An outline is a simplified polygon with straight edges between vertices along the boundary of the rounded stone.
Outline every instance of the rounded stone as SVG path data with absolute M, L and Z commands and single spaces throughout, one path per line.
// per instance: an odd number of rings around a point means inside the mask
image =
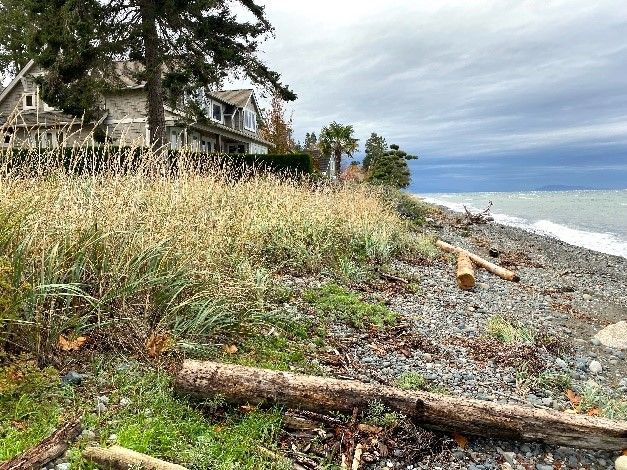
M 627 470 L 627 455 L 622 455 L 617 458 L 615 462 L 615 469 L 618 470 Z
M 590 372 L 595 373 L 593 374 L 598 374 L 602 372 L 602 366 L 600 362 L 595 360 L 594 360 L 590 362 L 589 367 Z

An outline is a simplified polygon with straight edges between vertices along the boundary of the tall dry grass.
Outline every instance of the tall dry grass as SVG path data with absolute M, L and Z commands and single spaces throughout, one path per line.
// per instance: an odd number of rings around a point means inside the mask
M 5 304 L 0 316 L 0 345 L 16 349 L 31 349 L 45 362 L 54 349 L 60 334 L 98 334 L 107 329 L 132 331 L 139 341 L 152 331 L 167 331 L 184 340 L 201 343 L 226 332 L 246 329 L 259 322 L 272 321 L 272 308 L 267 302 L 267 293 L 273 289 L 277 272 L 308 273 L 330 270 L 349 261 L 358 263 L 385 262 L 416 247 L 417 237 L 376 191 L 365 186 L 317 184 L 269 175 L 256 175 L 235 179 L 219 172 L 201 174 L 179 168 L 179 174 L 165 178 L 152 170 L 124 174 L 112 170 L 90 175 L 74 176 L 56 166 L 55 151 L 34 152 L 40 171 L 24 174 L 14 168 L 0 173 L 0 303 Z

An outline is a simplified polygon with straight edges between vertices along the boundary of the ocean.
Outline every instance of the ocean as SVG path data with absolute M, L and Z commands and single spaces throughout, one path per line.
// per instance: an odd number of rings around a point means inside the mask
M 627 189 L 623 190 L 584 190 L 560 191 L 500 192 L 419 194 L 425 201 L 445 206 L 455 211 L 464 212 L 463 205 L 474 212 L 485 209 L 491 200 L 493 204 L 491 212 L 496 222 L 553 237 L 573 245 L 627 258 Z

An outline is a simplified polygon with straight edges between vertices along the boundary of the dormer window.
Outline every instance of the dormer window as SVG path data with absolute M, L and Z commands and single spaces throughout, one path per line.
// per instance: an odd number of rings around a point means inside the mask
M 24 110 L 35 109 L 36 100 L 35 99 L 35 94 L 31 93 L 23 95 L 23 108 Z
M 257 120 L 256 113 L 253 113 L 255 112 L 249 110 L 245 110 L 244 113 L 244 128 L 247 130 L 254 132 L 257 130 Z
M 214 102 L 212 105 L 212 117 L 214 121 L 223 122 L 223 109 L 221 104 L 219 103 Z

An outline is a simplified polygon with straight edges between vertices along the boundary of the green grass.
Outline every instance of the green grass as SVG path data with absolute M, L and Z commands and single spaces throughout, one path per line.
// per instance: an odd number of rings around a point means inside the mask
M 356 293 L 346 288 L 333 283 L 329 283 L 319 288 L 306 290 L 302 298 L 314 307 L 321 315 L 334 317 L 358 329 L 364 329 L 371 326 L 382 328 L 386 326 L 395 324 L 397 320 L 397 314 L 389 309 L 382 302 L 370 303 L 365 301 Z
M 581 394 L 581 401 L 579 406 L 580 412 L 586 413 L 594 408 L 598 408 L 600 416 L 612 419 L 621 420 L 627 420 L 627 397 L 620 394 L 605 391 L 597 385 L 587 384 L 584 388 Z
M 286 462 L 276 462 L 259 452 L 259 446 L 274 450 L 283 417 L 280 409 L 254 410 L 246 413 L 223 406 L 219 397 L 212 401 L 196 402 L 175 394 L 170 377 L 165 373 L 153 370 L 134 362 L 121 364 L 94 364 L 90 370 L 91 376 L 82 386 L 61 388 L 58 375 L 52 370 L 39 371 L 30 365 L 22 379 L 16 382 L 12 369 L 3 368 L 1 377 L 0 420 L 0 461 L 8 459 L 37 443 L 55 428 L 62 414 L 83 413 L 83 427 L 96 432 L 96 440 L 102 445 L 116 444 L 195 469 L 247 469 L 286 468 Z M 80 439 L 70 448 L 72 469 L 85 470 L 95 468 L 81 459 L 80 451 L 88 443 Z M 107 410 L 100 414 L 94 412 L 95 398 L 104 394 L 108 396 Z M 123 406 L 122 398 L 131 402 Z M 115 440 L 108 439 L 112 435 L 116 436 Z
M 544 371 L 538 374 L 530 373 L 525 366 L 521 366 L 516 372 L 516 383 L 518 388 L 526 393 L 530 390 L 542 390 L 561 395 L 567 390 L 572 388 L 572 380 L 569 374 L 549 371 Z
M 529 328 L 509 321 L 500 315 L 497 315 L 490 318 L 487 325 L 487 334 L 492 337 L 506 344 L 517 343 L 533 343 L 535 340 L 535 332 Z
M 388 406 L 379 401 L 375 400 L 368 404 L 368 409 L 364 415 L 364 421 L 368 424 L 381 427 L 390 427 L 397 423 L 399 419 L 403 419 L 402 415 L 396 412 L 391 411 Z
M 0 461 L 7 460 L 17 455 L 36 444 L 54 430 L 62 413 L 62 394 L 59 388 L 59 378 L 57 372 L 50 368 L 40 371 L 32 362 L 16 362 L 12 365 L 0 368 Z
M 429 388 L 427 380 L 420 373 L 414 372 L 405 372 L 397 378 L 395 383 L 397 387 L 406 390 L 428 390 Z

